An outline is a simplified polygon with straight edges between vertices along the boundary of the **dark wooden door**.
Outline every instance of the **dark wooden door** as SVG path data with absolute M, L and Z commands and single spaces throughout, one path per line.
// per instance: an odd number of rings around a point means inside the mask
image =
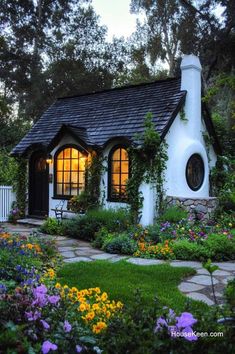
M 46 162 L 46 154 L 43 152 L 38 152 L 33 154 L 30 160 L 29 171 L 29 215 L 34 216 L 38 216 L 42 217 L 48 215 L 49 195 L 49 168 Z

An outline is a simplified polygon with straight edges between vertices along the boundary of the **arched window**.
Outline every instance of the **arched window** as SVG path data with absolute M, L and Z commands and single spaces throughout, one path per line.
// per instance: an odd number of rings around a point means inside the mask
M 67 198 L 71 196 L 78 195 L 85 187 L 85 169 L 87 156 L 83 153 L 73 146 L 65 146 L 56 153 L 55 160 L 55 182 L 54 189 L 56 198 L 57 197 Z
M 109 200 L 114 201 L 126 201 L 127 197 L 126 187 L 129 176 L 129 160 L 128 153 L 125 147 L 121 146 L 116 146 L 110 151 L 109 158 Z

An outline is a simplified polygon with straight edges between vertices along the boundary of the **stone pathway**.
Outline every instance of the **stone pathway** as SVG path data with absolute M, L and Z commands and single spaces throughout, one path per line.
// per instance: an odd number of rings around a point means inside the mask
M 196 270 L 196 274 L 184 280 L 178 287 L 180 291 L 190 298 L 207 303 L 209 305 L 213 305 L 214 303 L 211 285 L 211 281 L 209 273 L 203 268 L 201 262 L 189 261 L 174 261 L 168 262 L 161 260 L 147 259 L 123 256 L 115 254 L 106 253 L 100 250 L 91 247 L 90 243 L 83 241 L 60 236 L 52 236 L 56 242 L 58 250 L 62 256 L 65 263 L 80 262 L 82 261 L 89 262 L 97 260 L 108 260 L 111 262 L 117 262 L 124 259 L 130 263 L 142 266 L 168 263 L 173 267 L 190 267 Z M 235 275 L 235 262 L 212 262 L 219 266 L 219 270 L 214 272 L 213 281 L 214 279 L 216 297 L 219 304 L 223 302 L 223 292 L 228 280 L 233 279 Z M 37 228 L 33 228 L 25 225 L 14 225 L 5 223 L 4 227 L 10 232 L 25 234 L 29 234 L 37 231 Z M 48 235 L 37 233 L 42 237 L 48 237 Z

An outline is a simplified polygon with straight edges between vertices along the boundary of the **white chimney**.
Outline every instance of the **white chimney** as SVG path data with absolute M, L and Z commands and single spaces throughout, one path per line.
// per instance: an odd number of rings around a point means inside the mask
M 187 92 L 185 106 L 185 116 L 188 120 L 187 127 L 188 132 L 191 137 L 198 137 L 200 133 L 201 127 L 201 70 L 202 68 L 198 57 L 192 54 L 188 55 L 184 55 L 181 64 L 181 90 L 186 90 Z

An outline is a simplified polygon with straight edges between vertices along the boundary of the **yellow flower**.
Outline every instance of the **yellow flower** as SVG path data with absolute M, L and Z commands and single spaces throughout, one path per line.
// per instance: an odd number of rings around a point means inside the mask
M 95 315 L 94 311 L 90 311 L 92 312 L 88 312 L 85 317 L 86 320 L 88 321 L 92 321 L 94 319 Z
M 80 303 L 79 309 L 82 313 L 83 312 L 86 310 L 86 306 L 83 302 L 81 305 Z
M 93 290 L 98 294 L 102 293 L 101 292 L 100 288 L 98 287 L 97 287 Z
M 107 326 L 105 322 L 101 321 L 97 322 L 97 324 L 93 325 L 92 329 L 93 333 L 98 334 L 103 330 L 107 328 Z
M 119 301 L 117 303 L 117 308 L 120 309 L 123 307 L 123 303 Z
M 101 296 L 101 301 L 105 302 L 107 300 L 108 296 L 106 292 L 103 292 Z
M 60 289 L 61 288 L 61 284 L 60 283 L 56 283 L 55 287 L 56 289 Z
M 92 305 L 92 308 L 94 311 L 99 310 L 99 304 L 95 303 Z

